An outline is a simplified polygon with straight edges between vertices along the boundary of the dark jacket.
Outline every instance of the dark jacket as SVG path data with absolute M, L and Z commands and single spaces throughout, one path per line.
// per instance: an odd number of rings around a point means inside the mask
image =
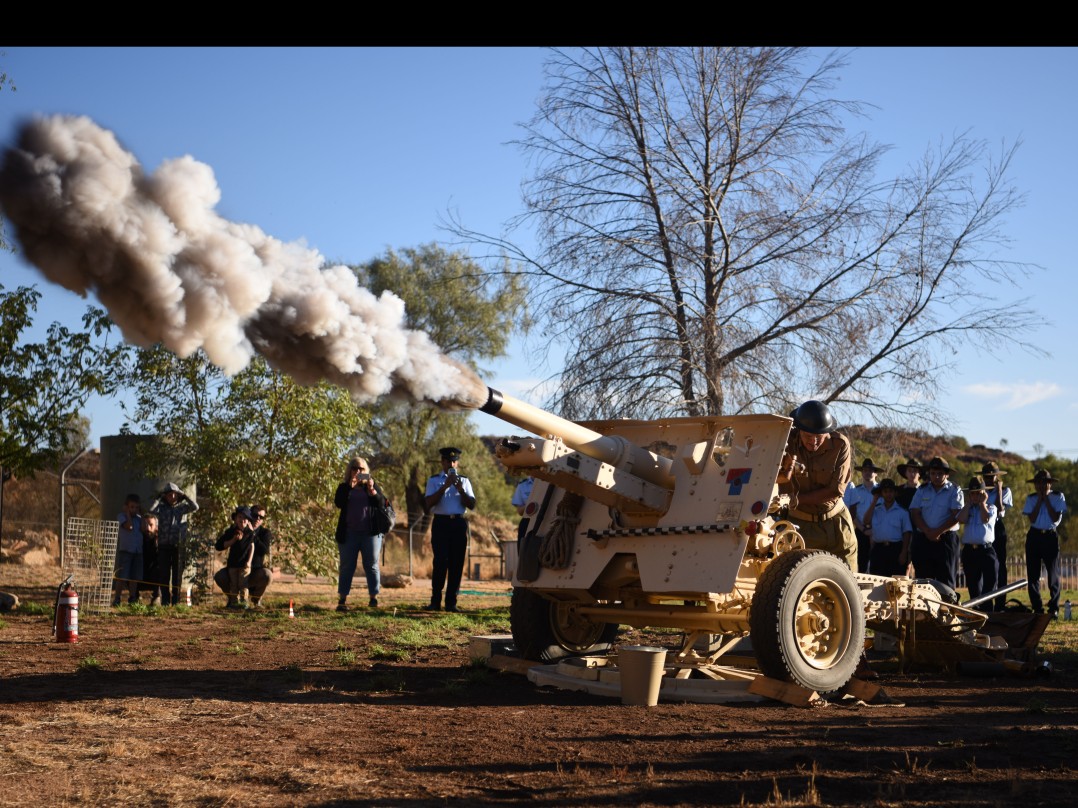
M 336 540 L 338 544 L 342 544 L 346 541 L 348 500 L 351 488 L 347 483 L 340 483 L 337 488 L 334 499 L 335 506 L 340 509 L 336 531 Z M 386 498 L 381 488 L 375 482 L 375 493 L 372 498 L 372 506 L 385 507 Z
M 254 553 L 252 561 L 252 569 L 259 569 L 268 566 L 267 562 L 270 560 L 270 553 L 273 540 L 273 535 L 271 530 L 265 527 L 260 526 L 254 530 Z
M 232 526 L 221 533 L 215 543 L 215 547 L 219 552 L 225 549 L 224 543 L 239 532 L 241 538 L 229 547 L 226 568 L 245 568 L 248 553 L 254 544 L 255 538 L 252 529 L 242 529 Z

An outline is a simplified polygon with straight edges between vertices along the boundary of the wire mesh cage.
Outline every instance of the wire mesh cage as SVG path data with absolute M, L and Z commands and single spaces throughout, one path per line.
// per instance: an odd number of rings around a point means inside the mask
M 118 521 L 68 517 L 66 533 L 63 574 L 72 576 L 80 599 L 80 609 L 85 612 L 107 612 L 111 604 L 119 525 Z

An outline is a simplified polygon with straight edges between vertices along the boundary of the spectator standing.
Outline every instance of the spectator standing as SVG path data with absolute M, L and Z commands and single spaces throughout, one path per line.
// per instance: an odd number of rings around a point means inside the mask
M 974 476 L 965 490 L 966 501 L 958 515 L 958 521 L 963 526 L 961 541 L 961 558 L 970 600 L 996 589 L 997 559 L 994 548 L 995 526 L 997 519 L 997 508 L 988 502 L 988 492 L 982 477 Z
M 912 524 L 908 511 L 897 503 L 897 486 L 891 478 L 885 478 L 872 490 L 872 499 L 865 514 L 865 522 L 871 525 L 871 552 L 868 572 L 874 575 L 892 576 L 906 574 L 909 561 L 909 548 L 912 536 Z
M 836 430 L 836 422 L 825 403 L 810 399 L 791 413 L 794 422 L 782 461 L 778 478 L 781 492 L 790 495 L 790 520 L 798 526 L 808 548 L 827 550 L 843 559 L 853 572 L 858 570 L 858 547 L 853 522 L 842 497 L 850 480 L 851 462 L 850 440 Z
M 116 558 L 116 571 L 114 579 L 112 606 L 120 606 L 123 588 L 128 590 L 128 604 L 138 603 L 138 586 L 143 577 L 143 547 L 141 505 L 139 496 L 135 494 L 128 494 L 125 499 L 124 507 L 117 517 L 119 523 Z
M 866 516 L 868 510 L 873 501 L 873 493 L 877 483 L 877 474 L 885 470 L 876 466 L 870 458 L 865 458 L 860 467 L 861 482 L 854 486 L 848 487 L 844 499 L 854 524 L 858 547 L 858 572 L 868 572 L 871 552 L 871 537 L 872 527 L 871 522 Z
M 349 462 L 342 481 L 337 487 L 333 503 L 340 510 L 336 533 L 339 550 L 338 603 L 336 609 L 339 613 L 348 611 L 347 601 L 360 555 L 367 582 L 370 608 L 378 607 L 377 597 L 380 591 L 380 572 L 379 561 L 384 536 L 374 532 L 371 517 L 372 508 L 386 506 L 386 497 L 371 475 L 370 467 L 366 459 L 356 456 Z
M 1059 598 L 1061 590 L 1058 527 L 1066 510 L 1064 494 L 1051 490 L 1054 482 L 1050 471 L 1043 469 L 1037 471 L 1030 481 L 1036 490 L 1026 498 L 1023 511 L 1031 523 L 1026 540 L 1027 588 L 1031 605 L 1035 613 L 1045 613 L 1040 590 L 1040 577 L 1042 563 L 1046 571 L 1049 594 L 1048 613 L 1053 620 L 1058 619 Z
M 428 608 L 433 611 L 441 610 L 443 585 L 445 588 L 445 611 L 458 612 L 457 600 L 469 538 L 469 527 L 465 515 L 467 510 L 475 508 L 476 499 L 469 479 L 459 473 L 460 450 L 452 446 L 439 449 L 442 472 L 428 478 L 425 491 L 425 504 L 432 514 L 431 541 L 433 554 L 432 593 Z
M 158 559 L 162 604 L 166 606 L 178 604 L 183 571 L 186 565 L 186 549 L 189 515 L 200 508 L 176 483 L 169 482 L 152 505 L 150 512 L 158 517 Z
M 917 577 L 934 578 L 954 590 L 957 583 L 958 543 L 957 518 L 964 505 L 963 491 L 948 479 L 952 468 L 943 458 L 938 456 L 932 458 L 927 467 L 929 483 L 918 488 L 912 499 L 910 513 L 913 524 L 919 533 L 915 533 L 911 542 L 911 556 Z
M 1001 470 L 996 462 L 988 461 L 982 465 L 982 476 L 988 495 L 988 503 L 995 506 L 997 510 L 995 523 L 993 547 L 997 561 L 997 574 L 995 588 L 1002 588 L 1006 586 L 1009 578 L 1007 567 L 1008 537 L 1004 518 L 1008 509 L 1013 507 L 1013 495 L 1011 489 L 1003 485 L 1002 476 L 1008 473 Z M 1006 596 L 1001 594 L 994 600 L 994 611 L 1004 611 Z
M 143 545 L 143 572 L 142 581 L 139 586 L 139 591 L 149 591 L 151 595 L 150 605 L 156 606 L 161 604 L 160 574 L 157 561 L 158 547 L 158 518 L 152 514 L 147 514 L 143 519 L 142 527 Z

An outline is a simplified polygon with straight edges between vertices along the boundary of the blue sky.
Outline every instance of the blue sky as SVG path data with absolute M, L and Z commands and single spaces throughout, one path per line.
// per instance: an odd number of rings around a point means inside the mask
M 252 223 L 281 241 L 300 241 L 335 263 L 361 263 L 387 250 L 449 239 L 441 224 L 450 209 L 470 228 L 496 234 L 521 209 L 520 184 L 529 171 L 525 156 L 509 142 L 521 134 L 517 124 L 530 118 L 541 84 L 542 50 L 530 48 L 202 48 L 21 48 L 0 46 L 0 70 L 8 73 L 18 91 L 0 93 L 0 143 L 9 144 L 18 121 L 30 114 L 85 114 L 112 131 L 150 172 L 164 160 L 189 154 L 212 167 L 222 196 L 216 212 L 229 220 Z M 942 382 L 945 406 L 954 418 L 950 431 L 993 448 L 1006 438 L 1009 448 L 1030 455 L 1035 446 L 1078 458 L 1078 391 L 1067 336 L 1078 280 L 1070 269 L 1078 160 L 1072 141 L 1078 123 L 1072 83 L 1078 72 L 1078 49 L 869 48 L 853 52 L 839 88 L 841 94 L 876 106 L 864 127 L 876 140 L 892 144 L 894 166 L 918 159 L 928 145 L 963 131 L 999 146 L 1022 140 L 1011 174 L 1027 202 L 1007 220 L 1008 257 L 1044 268 L 1000 293 L 1029 298 L 1045 320 L 1034 340 L 1053 355 L 1042 359 L 1013 348 L 990 356 L 962 352 L 960 370 Z M 35 283 L 44 294 L 38 317 L 41 328 L 53 320 L 76 322 L 86 302 L 46 280 L 14 255 L 0 254 L 0 281 L 6 288 Z M 488 367 L 487 383 L 521 397 L 553 368 L 536 365 L 532 343 L 517 341 L 510 356 Z M 113 402 L 97 401 L 90 410 L 93 440 L 118 432 L 122 420 Z M 475 414 L 480 432 L 498 434 L 513 430 L 498 420 Z

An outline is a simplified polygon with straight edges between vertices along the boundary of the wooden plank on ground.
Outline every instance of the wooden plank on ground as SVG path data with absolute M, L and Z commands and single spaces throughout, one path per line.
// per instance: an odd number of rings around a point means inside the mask
M 528 660 L 520 658 L 499 655 L 495 655 L 486 659 L 486 665 L 493 669 L 525 674 L 532 668 L 537 666 L 541 667 L 544 664 L 532 660 Z
M 793 683 L 775 680 L 765 676 L 758 676 L 749 683 L 748 692 L 763 696 L 796 706 L 807 706 L 818 697 L 816 691 L 805 688 Z

